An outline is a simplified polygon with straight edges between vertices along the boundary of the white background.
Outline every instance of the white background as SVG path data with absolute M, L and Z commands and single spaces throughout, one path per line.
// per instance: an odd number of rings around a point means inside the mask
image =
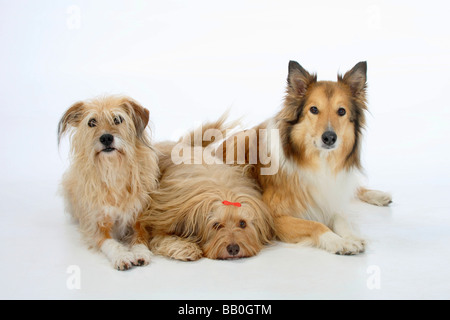
M 0 1 L 0 258 L 0 298 L 125 298 L 176 299 L 192 298 L 303 299 L 342 298 L 348 299 L 450 298 L 449 245 L 450 241 L 449 168 L 450 110 L 448 94 L 450 86 L 450 39 L 449 6 L 443 1 L 209 1 L 49 1 Z M 203 259 L 193 263 L 181 263 L 157 256 L 149 266 L 122 273 L 113 270 L 105 258 L 84 246 L 76 229 L 64 213 L 63 202 L 57 191 L 61 176 L 67 165 L 67 140 L 57 149 L 56 126 L 64 111 L 74 102 L 102 94 L 119 93 L 130 95 L 150 110 L 154 141 L 175 138 L 200 122 L 214 119 L 230 107 L 232 118 L 242 117 L 247 126 L 252 126 L 274 115 L 282 105 L 289 60 L 296 60 L 309 71 L 318 73 L 319 80 L 335 80 L 337 72 L 343 73 L 362 60 L 368 61 L 369 105 L 368 124 L 364 139 L 363 160 L 370 186 L 392 192 L 395 201 L 390 208 L 377 208 L 361 203 L 354 203 L 355 218 L 369 242 L 367 253 L 354 257 L 339 257 L 314 249 L 276 243 L 253 258 L 230 262 Z M 81 289 L 69 290 L 66 285 L 69 265 L 80 266 Z M 370 289 L 371 265 L 379 271 L 380 288 Z

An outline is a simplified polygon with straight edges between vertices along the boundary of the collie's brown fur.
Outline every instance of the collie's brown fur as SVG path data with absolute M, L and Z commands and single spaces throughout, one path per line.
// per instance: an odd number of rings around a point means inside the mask
M 65 113 L 58 124 L 58 142 L 65 133 L 70 132 L 71 154 L 71 165 L 63 176 L 62 187 L 67 209 L 78 222 L 80 230 L 90 246 L 101 249 L 109 258 L 116 269 L 125 270 L 134 265 L 140 265 L 149 263 L 149 251 L 143 244 L 147 241 L 134 231 L 139 229 L 136 223 L 137 217 L 151 204 L 151 193 L 156 189 L 159 172 L 157 155 L 151 146 L 148 134 L 145 129 L 149 120 L 149 111 L 130 98 L 119 96 L 108 96 L 75 103 Z M 131 248 L 122 243 L 126 237 L 131 237 Z M 105 136 L 110 140 L 107 144 Z
M 286 95 L 283 108 L 276 116 L 252 129 L 256 132 L 257 138 L 253 142 L 247 139 L 246 148 L 246 164 L 249 165 L 248 152 L 252 149 L 270 148 L 268 138 L 260 138 L 260 129 L 276 129 L 279 133 L 279 154 L 272 154 L 272 161 L 278 161 L 280 167 L 275 175 L 262 175 L 261 169 L 268 166 L 259 161 L 253 165 L 253 172 L 263 191 L 263 200 L 269 207 L 274 219 L 276 236 L 284 242 L 306 242 L 339 254 L 355 254 L 364 250 L 365 242 L 355 234 L 345 216 L 346 206 L 356 193 L 363 201 L 379 205 L 386 205 L 392 200 L 388 194 L 378 191 L 368 190 L 360 186 L 358 179 L 361 168 L 360 154 L 361 134 L 365 124 L 366 98 L 366 62 L 360 62 L 343 76 L 338 75 L 338 82 L 324 81 L 317 81 L 317 76 L 308 72 L 296 62 L 290 61 Z M 227 149 L 237 155 L 237 136 L 246 134 L 245 130 L 229 139 L 223 145 L 224 150 L 223 159 L 227 160 Z M 331 142 L 328 137 L 333 137 Z

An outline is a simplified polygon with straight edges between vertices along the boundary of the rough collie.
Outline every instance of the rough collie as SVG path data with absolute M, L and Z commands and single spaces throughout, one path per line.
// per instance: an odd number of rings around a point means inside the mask
M 101 250 L 118 270 L 126 270 L 135 265 L 145 265 L 149 263 L 151 254 L 146 245 L 146 238 L 142 236 L 137 220 L 138 216 L 147 208 L 151 201 L 151 193 L 156 189 L 159 172 L 157 155 L 151 146 L 149 138 L 145 129 L 149 120 L 149 111 L 130 98 L 119 96 L 109 96 L 75 103 L 63 114 L 58 127 L 58 143 L 65 133 L 70 132 L 71 152 L 71 163 L 62 180 L 62 187 L 67 209 L 78 222 L 83 236 L 90 246 Z
M 391 201 L 390 195 L 383 192 L 362 188 L 360 183 L 361 169 L 360 153 L 361 149 L 361 134 L 365 124 L 366 98 L 366 62 L 360 62 L 342 76 L 338 75 L 337 81 L 317 81 L 316 74 L 311 74 L 295 61 L 290 61 L 286 95 L 283 108 L 277 115 L 253 129 L 241 132 L 226 141 L 223 145 L 224 150 L 223 159 L 230 162 L 230 151 L 232 162 L 237 163 L 238 142 L 246 139 L 244 164 L 253 166 L 255 176 L 263 191 L 263 199 L 273 215 L 276 235 L 282 241 L 294 243 L 308 243 L 337 254 L 356 254 L 364 251 L 365 241 L 358 236 L 347 217 L 348 205 L 355 194 L 364 201 L 378 205 L 388 205 Z M 273 174 L 264 174 L 262 170 L 270 165 L 257 160 L 254 164 L 248 160 L 251 148 L 257 150 L 270 149 L 272 161 L 277 163 L 277 172 Z M 277 135 L 261 134 L 264 130 L 275 131 Z M 255 132 L 256 138 L 252 139 L 248 131 Z

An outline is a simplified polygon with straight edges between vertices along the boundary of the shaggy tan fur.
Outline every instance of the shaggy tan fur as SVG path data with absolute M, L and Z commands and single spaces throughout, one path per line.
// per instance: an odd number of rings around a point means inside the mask
M 135 225 L 137 218 L 151 203 L 151 193 L 157 188 L 159 175 L 158 158 L 150 143 L 149 136 L 145 129 L 149 120 L 149 111 L 130 98 L 119 96 L 108 96 L 75 103 L 68 109 L 61 119 L 58 128 L 58 143 L 64 134 L 69 133 L 71 148 L 71 165 L 63 176 L 62 187 L 67 209 L 79 223 L 79 229 L 90 246 L 99 249 L 106 254 L 116 269 L 127 270 L 133 265 L 149 264 L 150 253 L 144 244 L 147 240 L 142 237 L 139 225 Z M 106 134 L 113 136 L 113 143 L 107 148 L 101 141 L 101 137 Z
M 273 235 L 273 222 L 267 207 L 263 201 L 256 181 L 246 176 L 244 168 L 219 164 L 184 164 L 174 165 L 169 157 L 175 143 L 167 142 L 155 146 L 161 152 L 160 161 L 162 174 L 159 190 L 154 194 L 153 203 L 148 212 L 141 217 L 139 221 L 149 234 L 150 242 L 150 248 L 154 253 L 181 260 L 197 260 L 203 256 L 212 259 L 232 259 L 252 256 L 257 254 L 265 244 L 269 243 Z M 223 121 L 219 120 L 216 124 L 204 124 L 203 129 L 216 127 L 221 128 Z M 241 207 L 223 204 L 222 201 L 239 202 Z M 202 147 L 206 147 L 208 143 L 203 142 Z

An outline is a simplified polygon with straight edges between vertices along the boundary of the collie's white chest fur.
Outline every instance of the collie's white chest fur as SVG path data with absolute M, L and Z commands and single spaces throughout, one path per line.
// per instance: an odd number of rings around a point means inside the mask
M 329 226 L 332 222 L 333 216 L 337 214 L 344 215 L 350 202 L 354 198 L 362 179 L 362 174 L 358 169 L 342 170 L 337 173 L 333 172 L 328 161 L 329 151 L 322 152 L 318 158 L 318 165 L 314 170 L 306 168 L 299 167 L 297 163 L 286 157 L 281 147 L 282 143 L 279 136 L 275 141 L 275 151 L 278 156 L 273 158 L 278 159 L 279 170 L 288 176 L 295 176 L 298 182 L 299 189 L 296 193 L 301 207 L 306 203 L 306 212 L 296 212 L 295 214 L 302 218 L 321 222 Z M 269 120 L 267 127 L 268 129 L 279 128 L 273 120 Z M 271 143 L 269 138 L 267 145 Z
M 308 195 L 309 201 L 307 201 L 307 212 L 302 217 L 311 220 L 319 221 L 329 226 L 335 214 L 342 215 L 346 213 L 351 200 L 353 199 L 359 186 L 360 174 L 359 170 L 344 170 L 337 173 L 332 172 L 325 159 L 321 159 L 320 167 L 315 170 L 300 168 L 296 169 L 296 174 L 299 180 L 299 185 L 303 192 L 299 192 L 299 196 Z

